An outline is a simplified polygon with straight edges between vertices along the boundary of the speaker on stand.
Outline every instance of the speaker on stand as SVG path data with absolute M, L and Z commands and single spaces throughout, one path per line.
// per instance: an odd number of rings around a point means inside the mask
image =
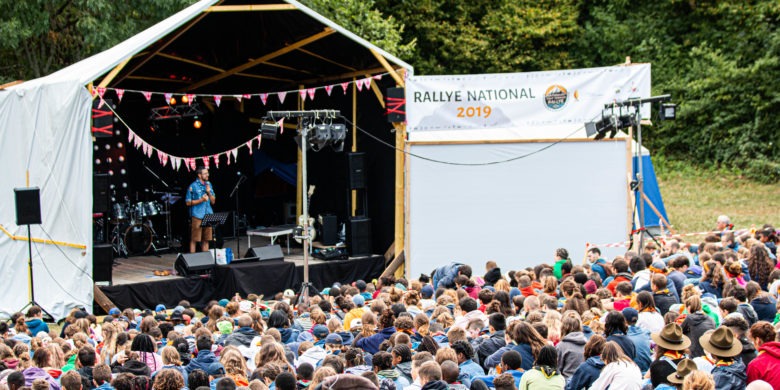
M 349 187 L 347 193 L 347 209 L 350 216 L 346 225 L 346 240 L 350 256 L 368 256 L 372 254 L 371 224 L 371 220 L 368 216 L 367 183 L 367 166 L 365 153 L 359 152 L 347 153 L 348 165 L 348 177 Z M 356 190 L 356 202 L 355 215 L 351 217 L 352 205 L 352 190 Z

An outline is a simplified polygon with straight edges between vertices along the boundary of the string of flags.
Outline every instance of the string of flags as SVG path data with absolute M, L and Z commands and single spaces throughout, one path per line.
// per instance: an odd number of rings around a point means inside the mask
M 170 166 L 173 170 L 178 171 L 183 166 L 189 171 L 193 171 L 200 165 L 208 169 L 212 164 L 218 169 L 223 158 L 228 166 L 237 161 L 239 149 L 246 148 L 251 156 L 255 148 L 259 149 L 261 144 L 261 135 L 258 135 L 235 147 L 221 152 L 209 155 L 192 157 L 185 157 L 173 155 L 165 152 L 155 147 L 141 137 L 128 127 L 128 142 L 143 153 L 148 158 L 153 158 L 155 155 L 163 167 Z
M 350 85 L 354 83 L 359 91 L 368 90 L 371 88 L 371 84 L 373 80 L 380 81 L 387 73 L 383 73 L 363 78 L 324 86 L 296 90 L 260 93 L 223 95 L 219 94 L 202 94 L 180 93 L 147 91 L 106 87 L 94 87 L 93 94 L 101 98 L 100 104 L 102 107 L 104 94 L 109 91 L 113 91 L 116 95 L 119 103 L 121 103 L 123 96 L 128 92 L 142 94 L 148 103 L 154 95 L 162 95 L 168 102 L 174 95 L 181 96 L 186 96 L 189 104 L 193 102 L 196 97 L 203 98 L 210 98 L 214 100 L 215 104 L 219 107 L 223 98 L 228 97 L 234 98 L 240 102 L 245 99 L 248 100 L 258 97 L 262 101 L 263 105 L 267 104 L 270 97 L 276 96 L 281 104 L 283 104 L 288 94 L 298 92 L 302 101 L 310 100 L 313 101 L 318 90 L 322 90 L 330 97 L 334 89 L 340 88 L 345 95 Z

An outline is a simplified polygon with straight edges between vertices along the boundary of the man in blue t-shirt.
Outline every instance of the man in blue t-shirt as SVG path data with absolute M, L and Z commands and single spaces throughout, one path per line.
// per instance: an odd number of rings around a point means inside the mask
M 209 251 L 209 242 L 212 238 L 212 227 L 201 227 L 201 222 L 205 215 L 213 213 L 211 205 L 215 203 L 215 197 L 213 188 L 208 180 L 209 178 L 209 170 L 200 166 L 196 171 L 197 179 L 188 187 L 185 199 L 186 205 L 190 208 L 191 226 L 191 231 L 190 252 L 194 253 L 196 249 L 196 242 L 200 242 L 202 251 Z

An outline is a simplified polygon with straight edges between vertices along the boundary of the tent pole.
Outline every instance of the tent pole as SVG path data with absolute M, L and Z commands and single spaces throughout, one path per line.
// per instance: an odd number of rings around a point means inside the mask
M 357 130 L 356 126 L 357 118 L 356 119 L 357 113 L 357 96 L 356 77 L 353 77 L 352 88 L 352 145 L 351 152 L 357 152 Z M 353 218 L 356 214 L 357 190 L 352 189 L 350 192 L 351 194 L 351 215 Z
M 639 241 L 638 252 L 642 254 L 645 224 L 644 217 L 644 201 L 641 196 L 644 194 L 643 187 L 643 175 L 642 152 L 641 114 L 641 110 L 637 107 L 636 114 L 637 140 L 638 144 L 636 153 L 638 162 L 638 169 L 636 177 L 638 182 L 636 199 L 639 201 Z
M 297 180 L 296 187 L 297 185 L 296 198 L 296 217 L 302 215 L 303 211 L 302 204 L 302 191 L 305 191 L 302 181 L 302 153 L 300 149 L 297 152 Z M 297 109 L 300 111 L 304 109 L 304 102 L 301 102 L 300 93 L 298 95 Z M 305 85 L 299 85 L 299 90 L 303 89 Z M 297 224 L 297 221 L 293 222 Z

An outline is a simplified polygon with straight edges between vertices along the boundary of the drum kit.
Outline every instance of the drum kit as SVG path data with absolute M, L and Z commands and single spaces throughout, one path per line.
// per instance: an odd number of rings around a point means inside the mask
M 151 251 L 155 253 L 180 246 L 177 240 L 172 240 L 170 225 L 170 211 L 168 205 L 180 198 L 168 192 L 159 193 L 153 192 L 155 194 L 162 194 L 162 202 L 154 201 L 139 202 L 132 203 L 127 197 L 124 202 L 113 204 L 110 221 L 113 226 L 111 233 L 111 242 L 116 255 L 125 257 L 146 254 Z M 165 217 L 166 230 L 162 236 L 158 234 L 154 227 L 154 222 L 159 221 L 160 217 Z

